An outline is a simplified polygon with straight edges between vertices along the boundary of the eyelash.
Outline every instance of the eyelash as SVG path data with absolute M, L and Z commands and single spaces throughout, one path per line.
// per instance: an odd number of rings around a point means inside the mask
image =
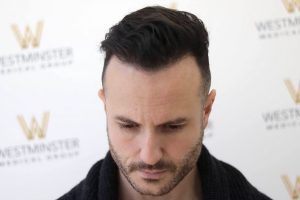
M 179 130 L 183 128 L 185 126 L 181 124 L 173 124 L 175 125 L 171 124 L 169 125 L 165 125 L 163 128 L 171 130 Z
M 129 129 L 136 128 L 137 126 L 138 125 L 130 124 L 119 124 L 120 128 Z
M 183 129 L 185 125 L 183 124 L 168 124 L 170 125 L 166 125 L 162 126 L 162 130 L 166 132 L 171 131 L 177 131 Z M 120 123 L 119 126 L 121 129 L 125 129 L 130 130 L 138 128 L 138 125 L 132 124 L 124 124 Z

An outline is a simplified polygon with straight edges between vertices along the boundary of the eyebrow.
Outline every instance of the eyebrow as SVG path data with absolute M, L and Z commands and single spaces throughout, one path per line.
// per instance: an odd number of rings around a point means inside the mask
M 126 117 L 122 116 L 117 116 L 113 118 L 117 119 L 115 120 L 125 123 L 129 123 L 139 125 L 139 123 L 135 122 L 132 120 Z
M 177 124 L 186 123 L 187 121 L 187 119 L 182 117 L 172 120 L 162 123 L 163 124 Z
M 156 126 L 159 126 L 157 127 L 166 125 L 171 124 L 183 124 L 187 123 L 188 119 L 186 118 L 180 117 L 173 120 L 170 120 L 162 123 Z M 140 124 L 126 117 L 122 116 L 117 116 L 114 118 L 118 121 L 125 123 L 129 123 L 138 125 Z

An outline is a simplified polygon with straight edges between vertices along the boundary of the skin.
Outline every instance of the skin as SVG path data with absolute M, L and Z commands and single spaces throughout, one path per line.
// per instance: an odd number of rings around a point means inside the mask
M 120 179 L 119 193 L 121 199 L 139 200 L 146 199 L 201 199 L 201 183 L 196 164 L 198 158 L 201 152 L 204 129 L 207 125 L 209 116 L 216 94 L 214 89 L 207 95 L 203 94 L 202 78 L 194 56 L 188 55 L 158 72 L 146 72 L 129 63 L 124 63 L 114 56 L 109 61 L 105 79 L 104 88 L 99 90 L 99 96 L 104 103 L 107 119 L 107 125 L 110 150 L 113 157 L 119 168 Z

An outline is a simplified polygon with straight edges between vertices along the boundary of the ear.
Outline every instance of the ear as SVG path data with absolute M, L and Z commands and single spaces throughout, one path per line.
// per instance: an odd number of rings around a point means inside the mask
M 213 89 L 208 95 L 204 106 L 203 115 L 203 122 L 204 128 L 206 128 L 208 123 L 209 116 L 212 110 L 212 108 L 216 95 L 216 91 Z
M 105 95 L 104 90 L 102 87 L 100 90 L 99 88 L 98 95 L 99 97 L 102 101 L 104 105 L 105 110 L 106 110 L 106 106 Z

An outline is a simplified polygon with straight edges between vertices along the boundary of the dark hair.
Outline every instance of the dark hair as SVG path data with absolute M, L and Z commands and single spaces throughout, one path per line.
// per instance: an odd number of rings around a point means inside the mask
M 209 68 L 208 49 L 209 42 L 208 38 L 208 34 L 202 21 L 192 14 L 187 12 L 174 10 L 158 6 L 146 7 L 136 11 L 126 16 L 117 24 L 110 28 L 109 32 L 106 34 L 105 39 L 101 44 L 101 50 L 105 52 L 105 57 L 102 75 L 102 85 L 104 82 L 105 72 L 109 61 L 114 54 L 121 60 L 125 62 L 135 64 L 142 69 L 148 71 L 156 71 L 161 69 L 169 64 L 174 63 L 184 56 L 189 54 L 195 57 L 203 79 L 204 91 L 207 93 L 210 87 L 210 81 L 211 77 Z

